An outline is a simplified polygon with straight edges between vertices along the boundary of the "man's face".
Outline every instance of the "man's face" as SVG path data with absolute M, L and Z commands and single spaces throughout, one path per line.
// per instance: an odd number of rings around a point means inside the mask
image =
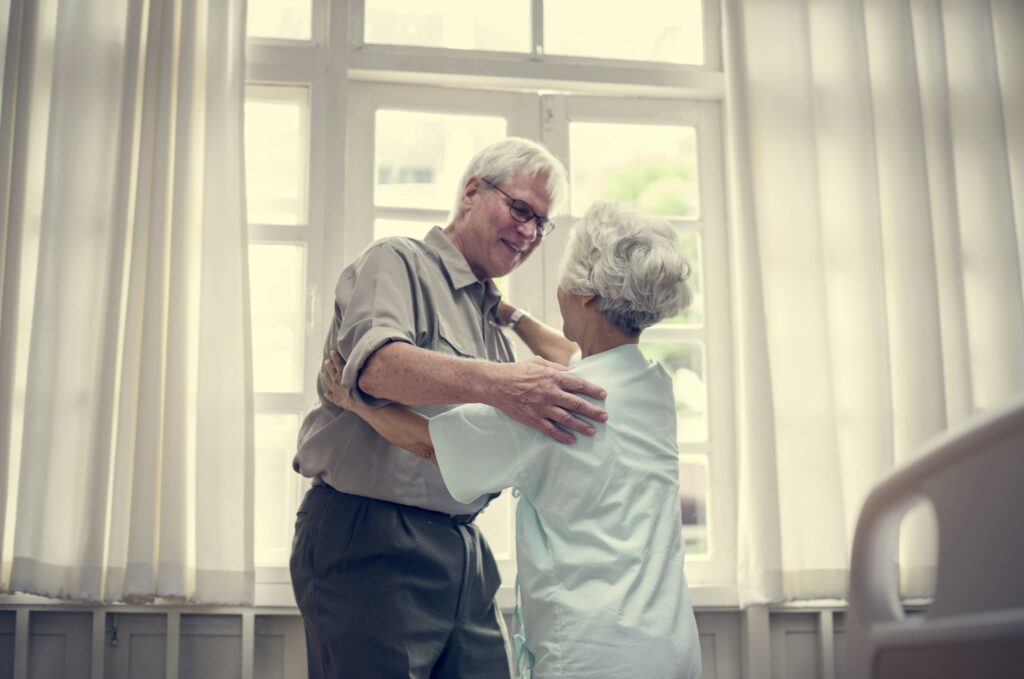
M 529 205 L 537 215 L 548 216 L 547 178 L 541 176 L 525 177 L 519 174 L 509 181 L 498 185 L 501 191 L 496 190 L 477 177 L 471 178 L 464 189 L 463 203 L 467 210 L 466 221 L 457 236 L 459 247 L 477 278 L 482 280 L 504 276 L 520 265 L 539 245 L 542 239 L 537 233 L 535 219 L 525 223 L 518 222 L 512 215 L 509 208 L 509 199 L 502 192 Z

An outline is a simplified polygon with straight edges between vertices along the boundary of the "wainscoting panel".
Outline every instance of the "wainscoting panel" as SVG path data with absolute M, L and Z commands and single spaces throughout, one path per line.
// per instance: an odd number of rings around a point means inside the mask
M 702 660 L 702 679 L 741 679 L 740 654 L 740 622 L 738 612 L 700 612 L 696 615 L 700 641 Z
M 37 612 L 31 612 L 28 657 L 28 679 L 90 679 L 92 650 L 91 646 L 93 615 L 88 612 Z
M 846 675 L 846 664 L 847 660 L 845 622 L 845 615 L 842 611 L 833 613 L 834 635 L 835 663 L 835 679 L 845 679 Z
M 180 668 L 179 677 L 207 677 L 223 679 L 242 679 L 242 618 L 236 615 L 183 615 L 181 617 Z
M 306 679 L 306 656 L 304 632 L 301 618 L 296 615 L 279 615 L 277 616 L 257 616 L 255 623 L 255 660 L 254 675 L 255 679 Z
M 793 614 L 772 614 L 770 635 L 772 654 L 772 679 L 818 679 L 822 676 L 819 668 L 818 647 L 819 643 L 818 626 L 818 617 L 817 613 Z
M 107 613 L 105 624 L 104 648 L 105 664 L 104 679 L 162 679 L 166 678 L 167 618 L 163 614 L 137 614 Z
M 15 637 L 15 622 L 16 616 L 13 611 L 0 611 L 0 679 L 13 679 L 14 671 Z

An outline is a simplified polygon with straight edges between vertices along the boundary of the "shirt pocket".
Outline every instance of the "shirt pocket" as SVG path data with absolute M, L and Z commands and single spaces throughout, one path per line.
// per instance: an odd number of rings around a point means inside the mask
M 442 319 L 438 318 L 437 335 L 434 340 L 433 345 L 431 349 L 440 353 L 466 358 L 476 358 L 475 354 L 471 353 L 472 349 L 472 343 L 468 341 L 453 330 L 454 329 Z

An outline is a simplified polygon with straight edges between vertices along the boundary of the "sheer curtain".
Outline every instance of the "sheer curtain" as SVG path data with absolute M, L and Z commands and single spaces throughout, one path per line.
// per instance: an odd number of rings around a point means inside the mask
M 252 506 L 252 406 L 242 138 L 244 82 L 244 0 L 11 0 L 0 135 L 0 219 L 4 220 L 0 362 L 0 524 L 2 539 L 0 589 L 67 598 L 113 601 L 169 597 L 208 603 L 251 603 L 254 588 Z
M 731 234 L 738 385 L 738 573 L 742 603 L 845 596 L 852 532 L 864 496 L 878 480 L 913 457 L 924 441 L 975 412 L 1000 404 L 1024 387 L 1024 41 L 1024 4 L 1016 0 L 725 0 L 732 197 Z M 926 509 L 904 523 L 900 564 L 904 595 L 929 595 L 934 583 L 935 534 Z

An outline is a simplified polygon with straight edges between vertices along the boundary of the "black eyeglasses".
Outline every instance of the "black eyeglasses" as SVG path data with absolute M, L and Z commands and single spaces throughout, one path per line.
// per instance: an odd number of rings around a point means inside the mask
M 537 236 L 542 237 L 554 230 L 555 224 L 543 216 L 537 214 L 529 204 L 521 200 L 514 198 L 505 192 L 492 182 L 484 178 L 480 180 L 503 195 L 507 200 L 510 214 L 517 222 L 524 223 L 535 220 Z

